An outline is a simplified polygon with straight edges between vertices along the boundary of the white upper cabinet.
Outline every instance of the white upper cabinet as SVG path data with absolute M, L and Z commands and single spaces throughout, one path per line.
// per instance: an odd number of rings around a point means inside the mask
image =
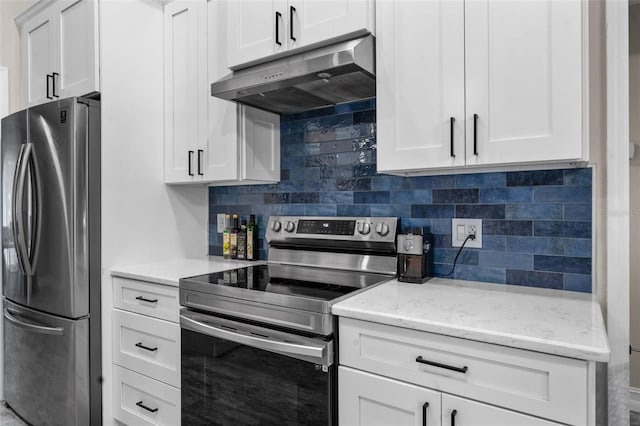
M 240 107 L 235 103 L 210 96 L 210 83 L 228 74 L 227 63 L 228 55 L 226 9 L 234 3 L 224 1 L 188 0 L 174 0 L 164 7 L 165 93 L 165 183 L 193 183 L 217 185 L 272 183 L 280 180 L 280 163 L 279 116 L 245 107 Z
M 382 0 L 377 2 L 377 50 L 378 170 L 382 172 L 417 173 L 440 169 L 463 167 L 474 168 L 529 163 L 567 163 L 587 160 L 588 153 L 583 134 L 583 37 L 582 4 L 580 0 L 520 2 L 481 0 L 462 0 L 419 2 Z
M 291 49 L 331 40 L 345 39 L 374 31 L 374 0 L 238 0 L 228 2 L 228 23 L 235 23 L 229 27 L 227 32 L 229 48 L 229 66 L 236 66 Z
M 377 110 L 378 170 L 417 170 L 427 167 L 442 167 L 465 166 L 464 127 L 465 116 L 464 95 L 464 0 L 422 2 L 382 1 L 377 2 L 376 70 L 377 90 Z
M 98 8 L 96 0 L 60 0 L 42 8 L 47 3 L 37 3 L 18 17 L 17 21 L 21 27 L 21 39 L 24 103 L 29 106 L 59 98 L 85 95 L 99 90 Z

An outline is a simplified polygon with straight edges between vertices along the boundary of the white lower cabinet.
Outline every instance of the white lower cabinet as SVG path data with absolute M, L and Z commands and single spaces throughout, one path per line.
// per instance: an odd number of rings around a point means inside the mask
M 581 426 L 595 426 L 595 395 L 588 390 L 595 387 L 595 364 L 586 361 L 381 324 L 341 317 L 339 321 L 339 422 L 340 426 L 369 425 L 518 426 L 568 425 Z
M 181 415 L 181 393 L 180 356 L 181 344 L 179 318 L 178 287 L 118 277 L 113 277 L 114 304 L 112 341 L 113 361 L 113 372 L 114 418 L 128 426 L 141 425 L 156 425 L 179 426 Z
M 462 398 L 442 393 L 384 377 L 340 366 L 339 371 L 339 426 L 365 425 L 370 426 L 418 426 L 422 425 L 435 426 L 551 426 L 560 424 Z

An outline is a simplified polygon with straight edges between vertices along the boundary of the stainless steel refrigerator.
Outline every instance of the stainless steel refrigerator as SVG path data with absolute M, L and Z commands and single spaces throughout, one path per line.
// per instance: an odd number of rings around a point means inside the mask
M 97 101 L 80 98 L 67 98 L 32 107 L 5 117 L 1 122 L 2 205 L 2 262 L 5 400 L 20 416 L 33 425 L 87 426 L 101 424 L 100 263 L 100 107 Z

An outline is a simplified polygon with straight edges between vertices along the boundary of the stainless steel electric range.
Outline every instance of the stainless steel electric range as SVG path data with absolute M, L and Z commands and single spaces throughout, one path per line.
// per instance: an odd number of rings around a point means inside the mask
M 194 425 L 337 425 L 337 327 L 330 306 L 369 287 L 392 279 L 396 273 L 396 237 L 399 219 L 390 217 L 307 217 L 273 216 L 269 219 L 265 237 L 269 245 L 268 263 L 188 278 L 180 280 L 182 351 L 182 424 Z

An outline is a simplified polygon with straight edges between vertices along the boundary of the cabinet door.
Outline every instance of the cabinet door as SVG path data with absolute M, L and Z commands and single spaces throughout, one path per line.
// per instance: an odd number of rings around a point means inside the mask
M 253 108 L 241 106 L 241 133 L 240 137 L 241 151 L 240 163 L 242 168 L 242 179 L 250 181 L 276 182 L 280 181 L 280 120 L 279 115 Z
M 378 171 L 417 170 L 431 168 L 461 166 L 465 165 L 464 136 L 464 5 L 463 0 L 423 1 L 408 1 L 397 0 L 376 2 L 376 59 Z
M 453 396 L 446 394 L 442 394 L 442 426 L 512 426 L 516 425 L 521 426 L 558 426 L 561 424 L 510 411 L 492 406 Z
M 206 58 L 206 49 L 204 56 L 199 51 L 206 40 L 206 34 L 203 40 L 198 38 L 199 32 L 203 31 L 202 12 L 199 17 L 198 8 L 205 4 L 203 0 L 177 0 L 165 5 L 164 12 L 165 53 L 164 57 L 165 101 L 165 183 L 175 183 L 197 181 L 201 180 L 198 170 L 199 125 L 201 120 L 202 107 L 199 100 L 200 93 L 202 89 L 199 77 L 199 66 L 206 67 L 206 63 L 199 62 L 199 56 Z
M 228 3 L 228 20 L 230 24 L 228 30 L 229 56 L 229 65 L 234 66 L 255 60 L 285 50 L 287 46 L 287 24 L 288 20 L 286 0 L 235 0 Z
M 441 416 L 441 393 L 371 374 L 340 366 L 338 383 L 340 395 L 338 411 L 339 415 L 338 424 L 342 426 L 362 425 L 373 426 L 404 426 L 439 425 Z
M 374 2 L 370 0 L 290 0 L 287 11 L 288 30 L 286 36 L 290 48 L 311 44 L 338 37 L 359 32 L 363 33 L 372 32 L 374 24 Z
M 502 1 L 477 0 L 465 2 L 467 155 L 467 165 L 480 165 L 543 161 L 556 161 L 582 159 L 582 124 L 582 2 L 578 0 Z M 477 118 L 474 130 L 474 114 Z
M 54 61 L 59 47 L 56 43 L 56 23 L 49 8 L 25 22 L 21 30 L 22 71 L 23 75 L 23 89 L 25 106 L 32 106 L 53 99 L 52 88 L 52 74 L 54 70 Z
M 57 42 L 60 46 L 59 55 L 55 57 L 56 62 L 54 68 L 57 74 L 55 82 L 55 96 L 62 98 L 72 96 L 81 96 L 99 90 L 98 63 L 99 59 L 98 50 L 98 12 L 97 1 L 91 0 L 65 0 L 57 2 L 52 8 L 59 30 Z

